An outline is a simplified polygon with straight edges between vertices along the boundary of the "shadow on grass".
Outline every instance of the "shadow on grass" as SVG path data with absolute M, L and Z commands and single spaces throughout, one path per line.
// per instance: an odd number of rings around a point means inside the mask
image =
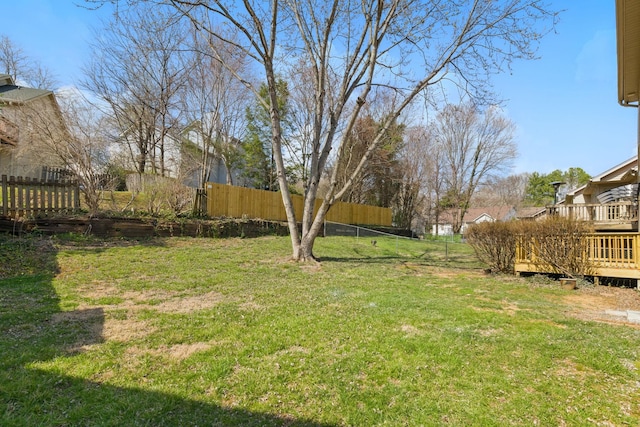
M 484 268 L 483 264 L 474 257 L 464 254 L 453 254 L 449 255 L 439 254 L 435 254 L 426 252 L 412 256 L 390 254 L 372 255 L 361 254 L 356 252 L 356 256 L 332 257 L 319 257 L 317 261 L 322 262 L 351 263 L 368 263 L 373 264 L 407 262 L 418 263 L 425 266 L 468 269 L 480 269 Z
M 77 247 L 83 249 L 89 249 L 93 250 L 100 249 L 107 249 L 119 247 L 141 246 L 146 247 L 166 247 L 168 238 L 164 237 L 134 238 L 115 237 L 105 238 L 98 237 L 91 235 L 85 235 L 68 233 L 51 236 L 58 244 L 64 247 Z
M 486 267 L 474 260 L 470 261 L 465 259 L 452 259 L 445 261 L 436 259 L 417 257 L 387 256 L 379 257 L 322 257 L 318 258 L 318 262 L 354 264 L 360 264 L 369 265 L 367 264 L 377 265 L 384 263 L 394 264 L 409 263 L 425 267 L 442 268 L 469 271 L 483 271 Z
M 344 257 L 330 257 L 326 256 L 324 257 L 318 257 L 316 261 L 321 262 L 350 263 L 363 263 L 378 264 L 386 262 L 393 263 L 401 261 L 405 261 L 409 258 L 397 256 L 364 256 L 356 257 L 358 256 Z
M 56 253 L 52 246 L 43 251 L 36 247 L 22 247 L 28 257 L 30 252 L 38 252 L 42 267 L 39 274 L 0 279 L 0 426 L 63 425 L 126 425 L 169 426 L 207 425 L 226 426 L 253 426 L 276 425 L 317 427 L 329 425 L 311 421 L 220 406 L 165 393 L 137 388 L 124 388 L 82 378 L 81 373 L 72 375 L 73 368 L 47 371 L 39 364 L 51 360 L 71 357 L 88 346 L 103 343 L 104 312 L 101 308 L 67 311 L 60 310 L 60 299 L 52 285 L 52 280 L 57 272 Z M 6 260 L 5 254 L 0 246 L 0 259 Z

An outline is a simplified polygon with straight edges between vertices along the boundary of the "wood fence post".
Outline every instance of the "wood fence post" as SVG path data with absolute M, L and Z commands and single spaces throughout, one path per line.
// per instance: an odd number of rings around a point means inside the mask
M 23 216 L 24 214 L 24 208 L 23 210 L 24 202 L 24 180 L 22 176 L 18 176 L 16 180 L 16 186 L 18 195 L 17 206 L 17 215 L 19 216 Z
M 2 175 L 1 180 L 2 178 L 2 213 L 4 217 L 8 217 L 8 205 L 9 201 L 8 194 L 8 184 L 7 175 Z
M 1 187 L 0 192 L 1 207 L 0 214 L 5 217 L 17 217 L 31 216 L 35 217 L 48 215 L 55 212 L 77 212 L 80 208 L 80 189 L 78 183 L 71 180 L 67 180 L 55 182 L 37 178 L 1 175 L 0 180 Z
M 9 179 L 9 200 L 10 202 L 9 207 L 10 207 L 9 211 L 9 215 L 13 217 L 15 217 L 17 213 L 16 210 L 16 202 L 17 194 L 16 181 L 14 176 L 10 176 Z
M 39 182 L 39 197 L 40 201 L 39 206 L 40 210 L 40 214 L 44 216 L 47 216 L 46 204 L 45 203 L 46 198 L 45 197 L 46 189 L 44 181 L 41 179 Z
M 74 203 L 73 208 L 74 212 L 75 212 L 79 211 L 80 207 L 80 187 L 78 182 L 74 180 L 74 185 L 73 189 L 74 193 Z
M 29 216 L 32 212 L 31 207 L 31 195 L 32 191 L 31 182 L 31 178 L 29 177 L 25 177 L 24 183 L 25 193 L 25 201 L 24 205 L 25 211 L 25 216 Z
M 64 181 L 60 181 L 58 185 L 58 187 L 60 190 L 61 199 L 60 202 L 60 209 L 64 211 L 67 207 L 68 202 L 67 199 L 67 188 Z
M 46 207 L 47 217 L 53 209 L 53 192 L 51 186 L 51 184 L 47 182 L 45 185 L 46 185 L 47 191 L 47 203 Z

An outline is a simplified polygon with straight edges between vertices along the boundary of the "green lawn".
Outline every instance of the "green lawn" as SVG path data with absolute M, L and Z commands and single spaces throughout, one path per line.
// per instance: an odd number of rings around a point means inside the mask
M 640 328 L 575 319 L 566 298 L 571 294 L 556 285 L 509 277 L 486 276 L 466 245 L 443 244 L 379 238 L 375 247 L 368 239 L 319 238 L 315 252 L 323 261 L 316 265 L 289 262 L 290 246 L 287 237 L 248 239 L 162 239 L 139 242 L 73 239 L 17 240 L 1 237 L 0 246 L 0 370 L 0 426 L 90 425 L 199 426 L 224 425 L 351 426 L 514 425 L 531 426 L 638 425 L 640 421 Z

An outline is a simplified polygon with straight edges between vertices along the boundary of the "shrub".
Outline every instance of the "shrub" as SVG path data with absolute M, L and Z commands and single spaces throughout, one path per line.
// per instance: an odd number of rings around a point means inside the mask
M 527 223 L 514 221 L 508 222 L 485 222 L 473 225 L 465 232 L 465 237 L 474 250 L 479 259 L 490 267 L 492 270 L 504 273 L 513 273 L 515 260 L 516 246 L 516 236 L 523 233 L 523 229 Z
M 487 222 L 471 226 L 466 233 L 466 238 L 480 260 L 489 265 L 492 270 L 506 273 L 514 271 L 516 248 L 518 244 L 522 249 L 521 253 L 526 253 L 527 261 L 536 266 L 536 270 L 547 273 L 560 274 L 570 277 L 583 277 L 593 274 L 593 264 L 589 259 L 589 240 L 588 235 L 594 232 L 588 222 L 554 216 L 542 221 L 535 221 Z
M 552 216 L 543 221 L 530 223 L 523 235 L 522 245 L 529 245 L 530 260 L 540 271 L 565 275 L 569 277 L 582 277 L 593 274 L 593 262 L 588 258 L 590 240 L 588 236 L 594 231 L 589 223 L 575 219 Z
M 147 212 L 153 216 L 159 216 L 161 212 L 168 212 L 173 215 L 179 215 L 189 211 L 194 199 L 195 193 L 195 189 L 183 185 L 178 179 L 146 174 L 145 175 L 133 174 L 127 177 L 127 186 L 130 190 L 134 199 L 138 193 L 145 195 Z

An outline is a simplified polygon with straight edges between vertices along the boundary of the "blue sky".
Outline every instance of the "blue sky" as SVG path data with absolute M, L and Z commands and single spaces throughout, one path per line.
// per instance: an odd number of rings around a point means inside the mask
M 555 169 L 565 170 L 571 167 L 581 167 L 591 174 L 596 175 L 622 162 L 636 153 L 637 129 L 637 109 L 620 107 L 617 102 L 617 77 L 614 0 L 550 0 L 555 9 L 565 9 L 555 32 L 544 39 L 539 50 L 540 60 L 517 62 L 511 72 L 494 77 L 494 88 L 505 101 L 505 112 L 517 125 L 517 141 L 520 154 L 513 172 L 533 172 L 548 173 Z M 88 43 L 92 36 L 91 27 L 100 27 L 100 19 L 109 17 L 109 8 L 93 11 L 77 6 L 86 4 L 81 0 L 0 0 L 3 12 L 3 22 L 0 33 L 8 36 L 24 49 L 25 53 L 41 62 L 53 71 L 62 85 L 73 85 L 81 76 L 81 68 L 89 54 Z

